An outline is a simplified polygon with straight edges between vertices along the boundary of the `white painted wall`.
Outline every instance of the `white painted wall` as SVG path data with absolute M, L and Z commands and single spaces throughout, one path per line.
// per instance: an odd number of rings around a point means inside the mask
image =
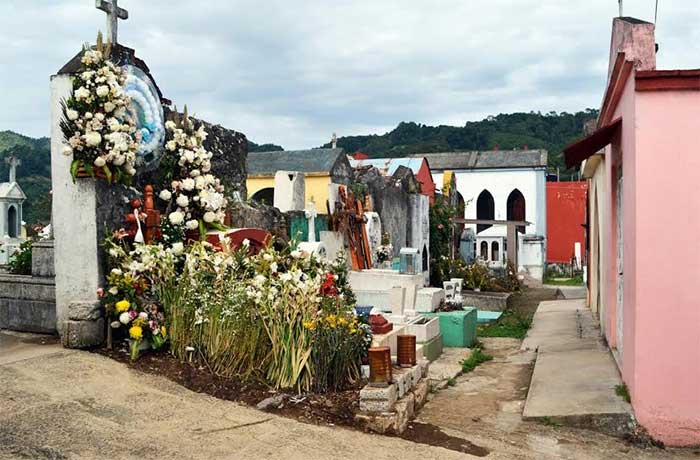
M 508 169 L 458 170 L 454 171 L 457 181 L 457 189 L 465 201 L 465 218 L 476 219 L 476 205 L 479 194 L 485 189 L 490 192 L 494 200 L 495 220 L 507 220 L 507 198 L 516 187 L 524 195 L 526 206 L 526 221 L 531 222 L 526 228 L 526 235 L 546 237 L 546 173 L 545 169 L 519 168 Z M 519 256 L 521 269 L 525 260 L 527 260 L 526 266 L 539 265 L 544 265 L 545 242 L 540 248 L 529 248 L 525 250 L 520 244 Z M 494 226 L 488 230 L 488 237 L 497 236 L 506 237 L 507 230 L 505 226 Z M 443 173 L 437 171 L 432 174 L 438 190 L 442 189 L 443 183 Z M 474 229 L 476 232 L 476 225 L 470 225 Z M 541 254 L 542 262 L 538 263 Z

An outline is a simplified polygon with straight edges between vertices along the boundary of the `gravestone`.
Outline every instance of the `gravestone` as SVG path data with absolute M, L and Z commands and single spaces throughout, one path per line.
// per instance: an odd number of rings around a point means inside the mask
M 368 241 L 372 257 L 373 263 L 377 263 L 376 249 L 382 244 L 382 231 L 381 220 L 379 214 L 375 212 L 365 212 L 366 221 L 365 226 L 368 238 Z
M 409 197 L 409 219 L 408 246 L 413 247 L 418 249 L 421 262 L 420 270 L 424 275 L 427 283 L 429 283 L 430 265 L 430 245 L 429 241 L 430 237 L 429 214 L 429 197 L 422 194 L 411 194 Z
M 273 206 L 284 212 L 302 210 L 304 209 L 305 189 L 305 178 L 303 173 L 292 171 L 276 171 L 274 181 L 274 191 Z

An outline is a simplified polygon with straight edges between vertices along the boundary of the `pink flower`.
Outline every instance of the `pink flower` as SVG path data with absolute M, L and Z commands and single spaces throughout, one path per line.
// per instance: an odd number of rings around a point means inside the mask
M 444 228 L 443 224 L 439 223 L 441 224 L 438 224 L 437 228 L 441 230 Z
M 98 288 L 96 292 L 98 297 L 100 297 L 100 298 L 104 297 L 104 289 L 102 288 Z
M 152 330 L 156 330 L 160 328 L 159 327 L 158 323 L 154 320 L 150 320 L 149 322 L 149 326 Z
M 130 318 L 133 320 L 134 319 L 138 316 L 138 312 L 137 312 L 134 310 L 130 310 L 128 313 Z

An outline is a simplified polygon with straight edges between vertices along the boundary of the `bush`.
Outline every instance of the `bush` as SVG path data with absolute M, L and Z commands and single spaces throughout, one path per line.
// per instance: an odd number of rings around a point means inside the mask
M 31 275 L 32 271 L 32 252 L 33 240 L 29 239 L 21 243 L 19 248 L 11 257 L 8 263 L 11 273 L 22 275 Z

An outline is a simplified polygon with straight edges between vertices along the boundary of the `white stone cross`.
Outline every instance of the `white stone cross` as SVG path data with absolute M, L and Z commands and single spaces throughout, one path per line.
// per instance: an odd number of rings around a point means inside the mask
M 106 36 L 108 41 L 112 43 L 113 45 L 117 43 L 118 20 L 121 19 L 125 20 L 128 19 L 128 11 L 118 6 L 118 0 L 95 0 L 95 7 L 100 10 L 104 11 L 107 15 L 107 31 Z
M 16 182 L 16 168 L 21 165 L 21 160 L 18 158 L 14 156 L 10 156 L 5 159 L 5 161 L 9 166 L 10 167 L 9 172 L 9 182 L 11 183 Z
M 331 145 L 333 149 L 337 148 L 337 136 L 335 132 L 334 132 L 332 136 L 331 143 Z
M 315 227 L 315 219 L 318 213 L 315 208 L 315 204 L 313 200 L 309 202 L 305 211 L 305 215 L 308 220 L 308 242 L 316 242 Z

